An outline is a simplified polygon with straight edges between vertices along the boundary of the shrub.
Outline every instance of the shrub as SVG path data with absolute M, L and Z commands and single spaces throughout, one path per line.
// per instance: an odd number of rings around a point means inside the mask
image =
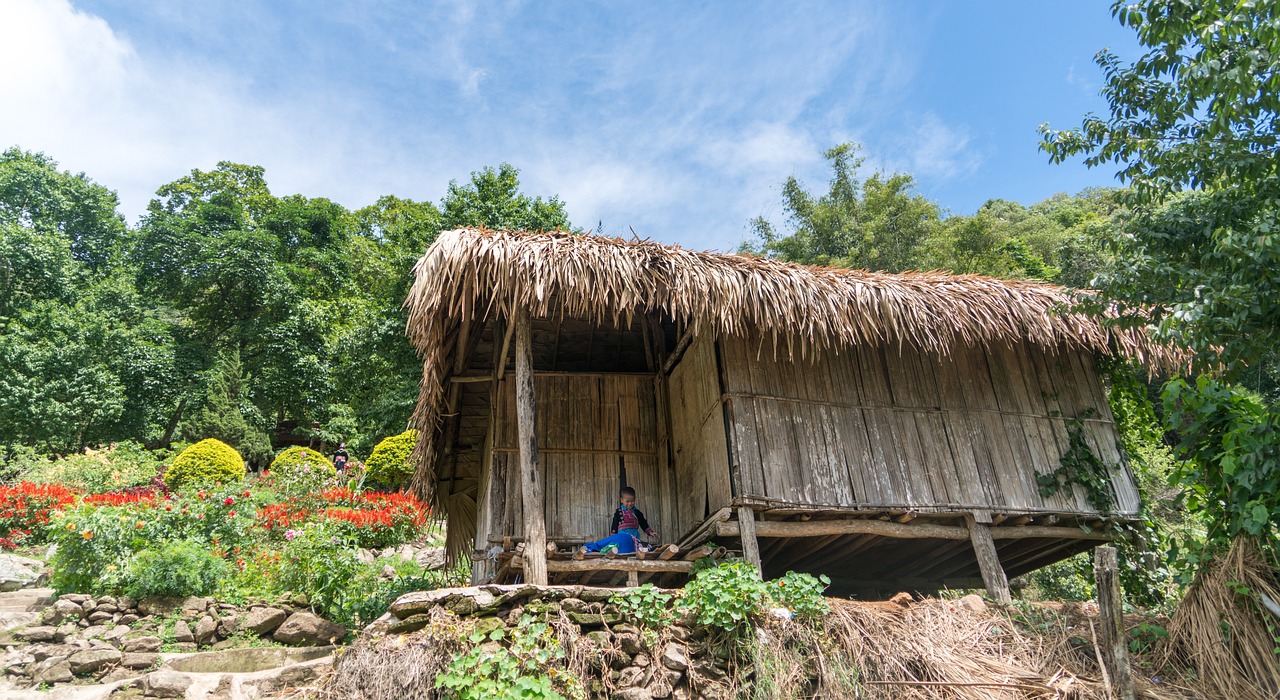
M 188 541 L 171 542 L 158 549 L 144 550 L 135 555 L 124 578 L 123 591 L 136 599 L 151 596 L 202 596 L 212 594 L 228 571 L 224 560 L 210 553 L 201 545 Z
M 783 576 L 768 583 L 769 589 L 768 594 L 774 603 L 789 610 L 797 617 L 817 617 L 826 614 L 831 610 L 823 594 L 831 580 L 825 575 L 817 577 L 804 573 L 789 571 Z
M 337 473 L 333 463 L 317 450 L 296 446 L 281 451 L 269 466 L 270 486 L 285 496 L 302 496 L 319 491 L 327 481 L 335 477 Z
M 160 455 L 148 451 L 136 442 L 126 441 L 97 450 L 86 448 L 83 454 L 75 454 L 59 459 L 32 459 L 24 461 L 20 476 L 27 481 L 44 484 L 58 484 L 91 494 L 122 490 L 150 483 L 157 474 L 161 464 Z
M 732 632 L 742 630 L 752 615 L 760 611 L 768 599 L 769 589 L 753 566 L 743 560 L 732 560 L 725 563 L 698 571 L 692 580 L 686 586 L 682 607 L 692 613 L 698 624 L 717 627 Z
M 418 437 L 418 430 L 410 429 L 400 434 L 386 438 L 375 447 L 365 464 L 368 481 L 391 488 L 402 488 L 414 472 L 409 460 Z
M 82 506 L 54 514 L 49 533 L 50 539 L 58 545 L 50 562 L 52 570 L 50 585 L 59 592 L 105 593 L 117 590 L 124 574 L 124 569 L 132 552 L 147 545 L 145 526 L 138 529 L 138 523 L 144 521 L 133 515 L 130 509 L 106 507 Z
M 246 472 L 244 461 L 235 449 L 217 439 L 209 438 L 192 445 L 178 455 L 166 472 L 164 478 L 165 485 L 174 490 L 181 490 L 186 487 L 199 486 L 239 481 L 243 479 Z
M 366 591 L 353 584 L 361 568 L 354 549 L 348 546 L 333 530 L 321 523 L 308 523 L 299 530 L 288 532 L 280 568 L 279 581 L 282 588 L 305 594 L 314 610 L 329 619 L 341 622 L 353 601 L 366 595 Z

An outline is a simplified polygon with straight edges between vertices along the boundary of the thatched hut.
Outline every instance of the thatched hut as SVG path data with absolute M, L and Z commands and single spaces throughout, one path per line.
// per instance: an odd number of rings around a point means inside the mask
M 471 556 L 476 579 L 605 581 L 611 575 L 645 578 L 679 576 L 690 564 L 673 548 L 643 559 L 547 560 L 547 541 L 569 546 L 604 535 L 621 485 L 634 486 L 654 528 L 687 555 L 738 548 L 769 577 L 791 569 L 827 573 L 839 591 L 984 586 L 1006 596 L 1008 579 L 1108 540 L 1110 524 L 1137 517 L 1140 497 L 1122 455 L 1095 359 L 1114 355 L 1157 364 L 1170 358 L 1138 332 L 1116 332 L 1064 309 L 1065 290 L 1044 284 L 937 273 L 886 274 L 808 267 L 749 257 L 582 235 L 458 230 L 442 234 L 416 265 L 407 332 L 423 358 L 423 379 L 413 424 L 422 431 L 415 484 L 448 517 L 449 556 Z M 1064 454 L 1085 449 L 1105 464 L 1102 486 L 1070 483 L 1045 496 L 1036 478 L 1058 471 Z

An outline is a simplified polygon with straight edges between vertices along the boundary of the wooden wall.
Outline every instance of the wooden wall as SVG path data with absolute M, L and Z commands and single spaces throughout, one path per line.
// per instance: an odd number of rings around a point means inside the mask
M 607 534 L 623 480 L 638 491 L 638 506 L 653 527 L 666 537 L 673 536 L 674 517 L 659 505 L 669 489 L 659 469 L 654 382 L 652 375 L 638 374 L 535 373 L 537 441 L 543 477 L 547 539 L 560 543 L 591 541 Z M 500 541 L 502 536 L 523 536 L 523 510 L 520 497 L 513 377 L 509 373 L 499 390 L 494 412 L 495 428 L 491 475 L 488 482 L 490 523 L 487 532 Z
M 736 492 L 742 499 L 812 505 L 916 508 L 922 510 L 1091 513 L 1083 489 L 1041 498 L 1035 474 L 1053 472 L 1068 444 L 1065 417 L 1083 417 L 1087 440 L 1095 452 L 1115 467 L 1112 481 L 1119 513 L 1136 514 L 1139 503 L 1131 475 L 1120 463 L 1113 420 L 1090 356 L 1073 352 L 1053 354 L 1034 346 L 957 348 L 945 359 L 895 347 L 861 347 L 821 353 L 814 360 L 773 360 L 773 347 L 731 337 L 720 342 L 725 404 L 730 426 Z M 677 457 L 676 472 L 690 468 Z M 673 374 L 673 425 L 676 405 Z
M 676 490 L 674 501 L 680 534 L 687 532 L 703 522 L 710 513 L 732 503 L 725 416 L 721 406 L 721 393 L 715 343 L 706 337 L 695 340 L 672 371 L 668 381 L 671 422 L 672 460 Z

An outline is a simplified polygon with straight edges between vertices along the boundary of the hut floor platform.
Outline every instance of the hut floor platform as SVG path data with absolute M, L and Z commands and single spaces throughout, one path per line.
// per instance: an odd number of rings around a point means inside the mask
M 706 557 L 721 559 L 741 556 L 741 552 L 705 545 L 682 548 L 674 544 L 658 545 L 650 551 L 624 554 L 585 552 L 578 546 L 562 548 L 550 542 L 547 546 L 547 567 L 550 585 L 586 585 L 606 587 L 635 586 L 651 583 L 663 587 L 679 586 L 688 580 L 694 561 Z M 497 555 L 497 572 L 492 582 L 500 584 L 514 583 L 522 580 L 524 564 L 523 544 Z

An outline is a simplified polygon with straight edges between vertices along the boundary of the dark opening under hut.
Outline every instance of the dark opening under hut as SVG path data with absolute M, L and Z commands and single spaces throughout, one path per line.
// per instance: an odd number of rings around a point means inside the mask
M 1095 360 L 1116 354 L 1149 366 L 1174 365 L 1174 353 L 1149 341 L 1140 331 L 1116 331 L 1066 309 L 1067 290 L 1046 284 L 932 272 L 891 274 L 799 266 L 772 260 L 574 234 L 460 230 L 443 233 L 416 265 L 407 332 L 424 360 L 421 391 L 412 422 L 421 432 L 414 483 L 448 519 L 448 556 L 472 558 L 475 581 L 619 583 L 680 580 L 695 557 L 738 550 L 770 577 L 793 570 L 828 574 L 836 591 L 866 593 L 986 586 L 996 597 L 1008 597 L 1006 580 L 1109 540 L 1113 525 L 1138 516 L 1139 495 L 1122 453 Z M 621 485 L 635 486 L 648 519 L 670 545 L 632 557 L 573 557 L 571 548 L 605 533 Z M 1059 471 L 1064 453 L 1086 449 L 1105 466 L 1090 488 L 1071 482 L 1044 496 L 1037 478 Z

